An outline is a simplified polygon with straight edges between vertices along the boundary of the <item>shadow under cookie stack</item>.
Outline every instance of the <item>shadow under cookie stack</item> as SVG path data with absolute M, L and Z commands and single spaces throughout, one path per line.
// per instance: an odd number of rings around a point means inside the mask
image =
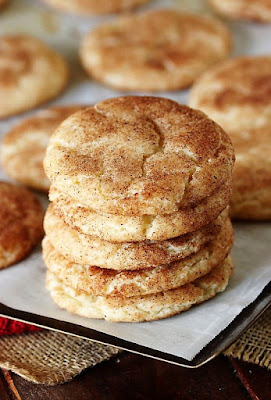
M 51 181 L 50 196 L 51 203 L 45 217 L 45 238 L 43 242 L 43 257 L 48 268 L 46 285 L 54 301 L 62 308 L 85 317 L 128 322 L 151 321 L 175 315 L 209 299 L 225 289 L 233 270 L 230 252 L 233 241 L 233 230 L 228 215 L 228 206 L 232 189 L 232 171 L 234 156 L 231 141 L 222 129 L 202 113 L 163 98 L 131 96 L 107 100 L 72 115 L 63 122 L 51 137 L 44 163 L 46 173 Z

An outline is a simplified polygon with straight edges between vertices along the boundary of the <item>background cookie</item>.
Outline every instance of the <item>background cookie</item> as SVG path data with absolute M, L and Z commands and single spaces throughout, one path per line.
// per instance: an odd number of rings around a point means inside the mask
M 33 37 L 25 35 L 15 35 L 11 36 L 0 36 L 0 118 L 6 117 L 15 114 L 31 109 L 57 96 L 63 90 L 67 83 L 69 75 L 68 67 L 65 61 L 60 56 L 39 40 Z
M 14 127 L 5 137 L 2 143 L 0 151 L 2 165 L 7 174 L 13 179 L 25 185 L 38 190 L 48 192 L 50 185 L 49 181 L 45 174 L 43 166 L 43 161 L 48 143 L 51 135 L 61 122 L 71 114 L 83 108 L 82 106 L 74 106 L 56 106 L 39 112 L 32 117 L 26 118 Z
M 5 5 L 7 4 L 8 0 L 0 0 L 0 9 Z
M 188 86 L 204 71 L 210 66 L 227 57 L 230 51 L 230 33 L 221 21 L 212 18 L 180 13 L 176 10 L 159 9 L 148 11 L 142 14 L 126 16 L 103 24 L 85 36 L 80 49 L 80 58 L 86 72 L 99 81 L 121 90 L 132 90 L 153 91 L 181 89 Z
M 251 57 L 247 56 L 233 59 L 225 62 L 205 73 L 195 84 L 191 91 L 190 98 L 190 106 L 201 110 L 225 129 L 227 133 L 234 131 L 270 124 L 271 120 L 271 56 L 265 56 Z
M 243 130 L 235 132 L 231 132 L 231 136 L 236 152 L 236 162 L 233 171 L 233 195 L 231 201 L 231 214 L 232 218 L 239 219 L 262 220 L 271 219 L 271 124 L 267 126 Z
M 46 286 L 56 304 L 70 312 L 89 318 L 103 318 L 109 321 L 136 322 L 156 320 L 172 316 L 188 309 L 192 306 L 206 301 L 225 289 L 232 274 L 233 270 L 233 264 L 230 256 L 227 259 L 209 273 L 193 282 L 175 289 L 155 294 L 127 298 L 120 296 L 93 296 L 81 291 L 77 291 L 66 285 L 51 272 L 47 272 Z
M 23 258 L 28 254 L 41 238 L 43 234 L 43 209 L 36 197 L 31 193 L 25 189 L 13 185 L 5 182 L 0 182 L 0 268 L 3 268 L 15 263 Z
M 51 137 L 44 162 L 45 172 L 57 190 L 87 206 L 96 211 L 106 212 L 114 214 L 141 215 L 171 214 L 182 208 L 194 205 L 211 195 L 230 179 L 234 160 L 234 155 L 231 141 L 222 129 L 203 114 L 170 100 L 161 98 L 131 96 L 106 100 L 87 109 L 74 114 L 63 122 Z
M 209 0 L 210 5 L 218 12 L 224 15 L 234 19 L 238 19 L 253 20 L 263 22 L 271 22 L 271 0 Z
M 103 1 L 95 0 L 42 0 L 46 3 L 51 6 L 63 11 L 73 13 L 85 15 L 100 14 L 113 13 L 128 10 L 149 2 L 151 0 L 101 0 Z

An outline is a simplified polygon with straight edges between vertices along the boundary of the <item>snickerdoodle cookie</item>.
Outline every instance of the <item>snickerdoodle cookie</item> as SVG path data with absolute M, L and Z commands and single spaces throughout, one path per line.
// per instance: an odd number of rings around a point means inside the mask
M 222 262 L 229 255 L 233 241 L 233 231 L 231 223 L 228 218 L 217 237 L 199 251 L 179 261 L 151 268 L 127 271 L 119 267 L 119 271 L 102 268 L 97 267 L 98 263 L 89 265 L 75 263 L 70 259 L 70 255 L 64 256 L 56 250 L 55 244 L 51 245 L 50 236 L 47 236 L 43 243 L 43 255 L 46 266 L 59 278 L 75 289 L 84 291 L 98 296 L 113 295 L 117 295 L 127 297 L 156 293 L 172 289 L 193 281 L 198 278 L 210 272 L 210 270 Z M 119 261 L 121 263 L 126 255 L 125 248 Z M 111 256 L 112 263 L 117 262 L 115 260 Z M 127 262 L 131 261 L 127 256 Z
M 252 20 L 260 22 L 271 22 L 271 0 L 209 0 L 210 4 L 217 12 L 230 18 L 237 19 Z
M 0 0 L 0 9 L 6 5 L 8 1 L 9 0 Z
M 225 210 L 216 220 L 211 222 L 199 230 L 192 233 L 164 241 L 122 242 L 111 242 L 100 239 L 94 236 L 86 235 L 71 227 L 63 221 L 61 217 L 56 214 L 52 204 L 47 211 L 44 223 L 45 231 L 50 240 L 58 252 L 76 263 L 93 265 L 108 269 L 123 270 L 129 270 L 144 269 L 174 262 L 182 259 L 198 251 L 217 236 L 228 217 L 228 210 Z M 227 237 L 231 236 L 228 228 Z M 227 240 L 225 238 L 223 242 L 225 244 Z
M 19 261 L 27 255 L 42 237 L 43 233 L 43 210 L 41 205 L 35 196 L 24 188 L 18 187 L 6 182 L 0 182 L 0 268 L 4 268 Z
M 207 274 L 192 282 L 174 289 L 154 294 L 130 297 L 116 296 L 96 296 L 83 291 L 76 290 L 69 286 L 50 271 L 47 272 L 47 280 L 46 285 L 55 303 L 68 311 L 85 317 L 105 319 L 109 321 L 136 322 L 156 320 L 172 316 L 180 313 L 188 309 L 192 306 L 206 301 L 225 289 L 233 272 L 233 264 L 230 256 L 221 263 L 215 267 Z
M 225 129 L 233 141 L 236 154 L 236 162 L 233 172 L 233 196 L 231 200 L 231 217 L 239 219 L 263 220 L 271 218 L 271 165 L 270 161 L 271 149 L 271 56 L 260 56 L 258 57 L 241 57 L 224 63 L 203 75 L 192 89 L 190 104 L 195 107 L 205 112 Z
M 136 7 L 145 4 L 151 0 L 101 0 L 103 1 L 95 0 L 43 0 L 45 3 L 62 11 L 72 13 L 84 15 L 96 15 L 109 13 L 113 13 L 130 10 Z
M 95 212 L 90 208 L 84 206 L 80 203 L 51 188 L 50 193 L 50 198 L 53 202 L 55 210 L 62 219 L 70 225 L 88 235 L 96 236 L 104 240 L 119 242 L 153 240 L 160 241 L 165 240 L 196 231 L 215 219 L 226 207 L 229 203 L 232 192 L 232 180 L 229 180 L 214 193 L 193 207 L 181 208 L 176 213 L 161 215 L 148 215 L 136 216 L 118 215 L 99 212 Z
M 202 113 L 167 99 L 151 97 L 140 97 L 132 96 L 107 100 L 72 115 L 63 122 L 51 137 L 44 162 L 45 172 L 53 184 L 53 189 L 63 193 L 95 211 L 114 214 L 135 215 L 159 215 L 176 213 L 181 208 L 192 207 L 210 196 L 230 181 L 234 159 L 234 154 L 231 141 L 222 129 Z M 225 208 L 226 204 L 214 217 L 215 218 Z
M 56 97 L 64 88 L 68 82 L 69 72 L 67 64 L 57 53 L 35 37 L 20 34 L 9 36 L 0 36 L 0 118 L 20 113 L 33 108 Z
M 224 24 L 215 18 L 185 14 L 173 9 L 156 9 L 138 15 L 132 14 L 103 24 L 85 36 L 80 47 L 80 55 L 81 61 L 87 73 L 92 77 L 103 83 L 118 89 L 129 90 L 155 91 L 180 89 L 191 85 L 197 77 L 209 67 L 224 59 L 229 55 L 231 44 L 230 33 Z
M 0 152 L 2 165 L 5 171 L 12 179 L 37 190 L 48 192 L 50 185 L 49 181 L 45 174 L 43 166 L 43 161 L 48 143 L 51 135 L 61 122 L 73 113 L 83 108 L 83 106 L 71 105 L 73 106 L 56 106 L 37 112 L 35 115 L 23 120 L 13 127 L 3 140 Z
M 204 112 L 211 118 L 219 124 L 229 133 L 233 130 L 241 130 L 270 124 L 271 120 L 271 56 L 259 56 L 257 57 L 247 56 L 245 57 L 239 57 L 225 62 L 203 74 L 201 78 L 197 81 L 191 91 L 190 100 L 190 106 L 199 109 Z
M 235 148 L 236 156 L 236 162 L 233 171 L 233 195 L 231 201 L 231 217 L 237 219 L 262 220 L 271 219 L 271 123 L 267 126 L 248 129 L 244 129 L 240 131 L 232 131 L 230 134 Z

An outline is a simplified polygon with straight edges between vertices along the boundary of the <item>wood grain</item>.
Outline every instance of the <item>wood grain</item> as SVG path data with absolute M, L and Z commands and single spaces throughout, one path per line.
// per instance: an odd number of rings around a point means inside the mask
M 239 378 L 243 385 L 246 389 L 250 396 L 254 400 L 271 400 L 271 371 L 251 363 L 247 363 L 233 358 L 229 358 L 234 368 L 236 374 Z

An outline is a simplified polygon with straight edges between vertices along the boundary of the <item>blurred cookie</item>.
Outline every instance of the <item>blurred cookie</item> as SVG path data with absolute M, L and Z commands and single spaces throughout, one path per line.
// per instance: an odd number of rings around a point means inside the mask
M 69 76 L 68 66 L 61 56 L 56 53 L 42 42 L 34 37 L 21 34 L 10 36 L 0 36 L 0 118 L 20 113 L 36 107 L 41 104 L 54 98 L 62 91 L 67 84 Z
M 197 77 L 209 67 L 224 59 L 229 55 L 231 44 L 230 32 L 220 21 L 210 17 L 205 17 L 187 14 L 171 9 L 156 9 L 137 15 L 133 14 L 119 18 L 113 21 L 106 22 L 85 36 L 80 47 L 80 56 L 83 67 L 90 76 L 103 83 L 118 89 L 125 90 L 159 91 L 180 89 L 191 85 Z
M 129 10 L 146 3 L 151 0 L 101 0 L 103 1 L 95 0 L 42 0 L 47 4 L 62 11 L 72 13 L 84 15 L 96 15 L 110 13 L 114 13 Z
M 0 9 L 6 5 L 8 1 L 9 0 L 0 0 Z
M 121 270 L 129 270 L 144 269 L 174 262 L 184 258 L 198 251 L 214 238 L 220 232 L 221 228 L 228 216 L 228 209 L 219 218 L 200 230 L 171 240 L 156 242 L 142 241 L 144 242 L 126 242 L 122 243 L 105 241 L 93 236 L 86 235 L 68 225 L 55 212 L 52 204 L 47 211 L 44 223 L 45 232 L 58 252 L 74 262 L 81 264 L 88 264 L 110 269 Z
M 49 181 L 45 174 L 43 166 L 43 161 L 48 143 L 51 135 L 61 122 L 71 114 L 83 108 L 82 106 L 59 106 L 53 107 L 40 111 L 33 116 L 25 119 L 17 124 L 5 137 L 2 143 L 1 150 L 1 161 L 4 169 L 8 176 L 22 184 L 41 191 L 48 192 L 50 185 Z
M 219 13 L 226 16 L 230 18 L 237 19 L 251 20 L 261 22 L 271 22 L 271 0 L 209 0 L 210 5 Z
M 230 256 L 206 275 L 194 281 L 178 288 L 154 294 L 130 297 L 116 296 L 95 296 L 82 291 L 76 290 L 66 284 L 50 271 L 47 272 L 47 277 L 46 286 L 56 304 L 70 312 L 89 318 L 103 318 L 109 321 L 136 322 L 156 320 L 172 316 L 180 313 L 188 309 L 192 306 L 206 301 L 225 289 L 233 272 L 233 264 Z
M 54 189 L 79 202 L 97 212 L 129 215 L 155 215 L 176 213 L 179 209 L 195 205 L 210 196 L 221 187 L 230 181 L 234 159 L 233 147 L 229 138 L 222 129 L 202 113 L 164 98 L 130 96 L 107 100 L 72 115 L 63 122 L 51 137 L 44 162 L 45 172 L 53 184 Z
M 19 261 L 25 257 L 39 241 L 43 234 L 43 215 L 44 213 L 41 205 L 35 196 L 24 188 L 15 186 L 6 182 L 0 182 L 0 268 L 4 268 Z
M 231 136 L 236 152 L 236 162 L 233 171 L 233 195 L 231 201 L 231 217 L 237 219 L 262 220 L 271 220 L 271 123 L 268 126 L 256 128 L 246 129 L 239 132 L 231 132 Z
M 196 82 L 191 91 L 189 106 L 199 109 L 204 112 L 212 119 L 222 126 L 229 133 L 232 131 L 240 131 L 244 129 L 267 125 L 271 123 L 271 56 L 259 56 L 257 57 L 247 56 L 233 59 L 225 62 L 207 72 Z

